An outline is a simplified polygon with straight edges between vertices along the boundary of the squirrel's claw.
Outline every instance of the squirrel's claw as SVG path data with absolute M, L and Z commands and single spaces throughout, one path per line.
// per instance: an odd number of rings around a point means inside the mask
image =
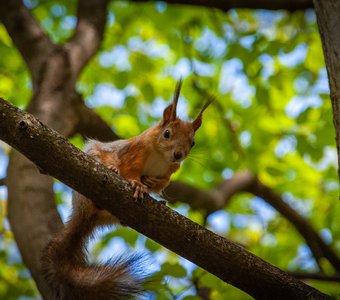
M 140 182 L 136 180 L 129 180 L 129 181 L 134 189 L 134 193 L 133 197 L 137 200 L 139 199 L 143 199 L 145 195 L 147 192 L 147 187 Z
M 108 168 L 112 171 L 116 173 L 118 175 L 120 175 L 120 171 L 117 167 L 113 165 L 109 165 Z

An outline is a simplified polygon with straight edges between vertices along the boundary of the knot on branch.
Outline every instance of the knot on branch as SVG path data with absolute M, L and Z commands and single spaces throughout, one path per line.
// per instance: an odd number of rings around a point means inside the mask
M 21 120 L 19 123 L 19 128 L 22 129 L 26 129 L 28 126 L 28 122 L 24 120 Z

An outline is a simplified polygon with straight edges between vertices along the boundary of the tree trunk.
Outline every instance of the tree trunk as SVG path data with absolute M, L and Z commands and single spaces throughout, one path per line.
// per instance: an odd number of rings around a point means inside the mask
M 321 37 L 324 53 L 330 87 L 330 94 L 333 111 L 333 120 L 336 132 L 336 142 L 338 154 L 338 175 L 340 180 L 340 0 L 314 0 L 314 2 L 317 18 L 319 30 Z

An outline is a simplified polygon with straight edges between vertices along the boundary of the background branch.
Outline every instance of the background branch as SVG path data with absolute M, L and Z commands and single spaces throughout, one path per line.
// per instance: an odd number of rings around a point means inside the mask
M 260 259 L 239 246 L 225 239 L 196 224 L 149 197 L 137 202 L 132 198 L 132 189 L 125 181 L 102 165 L 87 156 L 54 131 L 46 127 L 32 116 L 19 110 L 4 100 L 0 99 L 0 113 L 4 116 L 0 120 L 0 138 L 12 146 L 16 148 L 33 161 L 42 169 L 91 199 L 96 199 L 95 203 L 113 213 L 123 222 L 173 251 L 195 263 L 225 281 L 245 291 L 256 298 L 265 298 L 269 294 L 276 299 L 286 299 L 290 297 L 297 299 L 306 299 L 307 296 L 316 299 L 331 299 L 328 296 L 306 285 Z M 111 201 L 114 199 L 120 199 L 120 201 Z
M 302 10 L 310 8 L 313 8 L 313 0 L 277 0 L 273 1 L 269 0 L 255 0 L 257 1 L 249 0 L 231 0 L 227 1 L 213 0 L 166 0 L 162 2 L 173 4 L 178 4 L 198 6 L 202 6 L 219 9 L 223 11 L 227 11 L 233 8 L 261 9 L 276 10 L 286 10 L 292 12 L 298 10 Z M 131 0 L 137 2 L 155 2 L 148 0 Z
M 65 46 L 69 50 L 73 73 L 76 77 L 86 64 L 98 50 L 103 37 L 106 21 L 108 0 L 79 0 L 78 4 L 77 19 L 77 25 L 73 36 Z
M 78 120 L 78 124 L 76 130 L 79 133 L 85 138 L 92 138 L 97 139 L 101 141 L 113 141 L 119 139 L 119 138 L 102 118 L 91 109 L 81 102 L 77 109 Z
M 42 30 L 40 26 L 31 13 L 23 4 L 21 0 L 13 0 L 9 1 L 5 0 L 0 0 L 0 19 L 5 26 L 14 43 L 20 52 L 28 67 L 32 75 L 34 85 L 40 74 L 41 68 L 47 57 L 49 52 L 53 51 L 54 46 L 48 37 Z
M 2 186 L 6 185 L 6 178 L 1 178 L 0 181 L 0 186 Z

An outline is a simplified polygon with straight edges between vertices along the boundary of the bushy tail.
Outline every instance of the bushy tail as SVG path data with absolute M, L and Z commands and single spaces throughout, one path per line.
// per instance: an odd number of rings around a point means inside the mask
M 148 276 L 143 270 L 143 257 L 139 255 L 122 256 L 112 260 L 102 265 L 88 263 L 87 258 L 85 245 L 86 241 L 92 233 L 96 225 L 95 215 L 87 216 L 73 216 L 69 222 L 65 225 L 64 229 L 53 238 L 46 247 L 43 252 L 42 259 L 42 268 L 48 283 L 55 294 L 55 299 L 90 300 L 102 300 L 107 299 L 112 300 L 133 299 L 143 292 L 143 284 Z

